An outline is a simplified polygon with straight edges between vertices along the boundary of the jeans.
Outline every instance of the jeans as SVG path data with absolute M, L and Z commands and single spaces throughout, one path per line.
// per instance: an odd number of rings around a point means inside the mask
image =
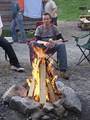
M 59 69 L 60 71 L 64 71 L 64 73 L 67 69 L 67 56 L 65 44 L 61 44 L 57 45 L 54 45 L 56 46 L 50 49 L 48 49 L 47 54 L 53 53 L 57 52 L 57 61 L 59 65 Z
M 67 57 L 66 48 L 64 43 L 57 45 L 54 46 L 56 47 L 50 48 L 48 49 L 46 53 L 49 54 L 51 54 L 57 52 L 57 61 L 59 65 L 59 70 L 63 72 L 66 72 L 68 67 L 67 66 Z M 32 47 L 33 43 L 32 42 L 30 46 L 29 44 L 30 54 L 30 61 L 34 60 L 33 59 L 34 55 L 32 54 L 35 54 Z M 33 62 L 31 62 L 31 63 L 32 63 Z
M 10 28 L 11 30 L 11 34 L 13 38 L 14 41 L 17 41 L 16 26 L 18 26 L 20 33 L 20 42 L 24 42 L 26 40 L 26 36 L 24 28 L 23 19 L 23 18 L 22 14 L 20 14 L 18 13 L 16 17 L 12 20 Z
M 1 37 L 0 38 L 0 47 L 2 47 L 5 51 L 9 58 L 9 60 L 10 64 L 16 66 L 20 66 L 19 63 L 19 62 L 15 53 L 11 45 L 5 38 Z

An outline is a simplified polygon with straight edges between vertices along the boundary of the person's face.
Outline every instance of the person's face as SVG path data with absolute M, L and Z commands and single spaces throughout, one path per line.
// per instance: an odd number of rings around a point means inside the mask
M 46 25 L 50 25 L 51 23 L 51 19 L 49 15 L 43 15 L 42 19 L 44 24 Z

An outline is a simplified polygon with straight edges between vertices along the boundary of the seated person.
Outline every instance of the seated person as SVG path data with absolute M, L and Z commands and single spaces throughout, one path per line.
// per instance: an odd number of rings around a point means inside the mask
M 67 70 L 67 57 L 65 45 L 63 41 L 64 41 L 63 37 L 62 36 L 57 29 L 57 27 L 51 23 L 52 19 L 51 20 L 51 15 L 48 13 L 44 13 L 42 16 L 42 18 L 43 24 L 37 27 L 36 31 L 35 32 L 35 36 L 38 43 L 40 43 L 40 41 L 46 41 L 46 44 L 44 44 L 48 47 L 47 54 L 53 53 L 57 52 L 57 59 L 59 66 L 60 76 L 65 79 L 69 79 L 69 77 L 66 72 Z M 32 51 L 31 52 L 31 57 L 32 55 Z M 31 48 L 29 49 L 33 50 Z
M 3 26 L 1 18 L 1 15 L 0 17 L 0 47 L 2 47 L 5 51 L 9 58 L 10 66 L 11 64 L 11 69 L 19 72 L 24 71 L 24 68 L 20 66 L 22 65 L 19 64 L 19 62 L 15 53 L 11 45 L 5 38 L 1 36 L 2 32 L 2 28 Z

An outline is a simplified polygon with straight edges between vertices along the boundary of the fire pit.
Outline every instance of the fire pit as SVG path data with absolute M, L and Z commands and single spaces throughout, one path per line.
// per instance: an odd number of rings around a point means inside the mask
M 47 60 L 46 55 L 46 50 L 45 46 L 39 44 L 39 46 L 35 43 L 33 46 L 34 51 L 36 54 L 34 59 L 32 63 L 32 76 L 29 77 L 24 85 L 14 85 L 10 87 L 2 97 L 4 102 L 7 103 L 8 103 L 9 107 L 22 113 L 28 116 L 28 118 L 35 120 L 58 120 L 62 118 L 64 115 L 64 118 L 68 110 L 71 110 L 77 112 L 81 112 L 81 105 L 80 101 L 76 95 L 76 94 L 73 89 L 66 86 L 62 83 L 58 77 L 54 72 L 54 69 L 52 65 L 52 61 Z

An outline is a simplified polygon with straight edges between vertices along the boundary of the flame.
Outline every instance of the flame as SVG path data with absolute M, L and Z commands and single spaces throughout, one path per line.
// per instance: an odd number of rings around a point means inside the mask
M 31 82 L 32 82 L 29 78 L 25 80 L 27 81 L 29 88 L 31 86 Z
M 33 49 L 38 57 L 43 58 L 45 58 L 46 54 L 44 53 L 48 50 L 46 48 L 45 50 L 39 47 L 33 47 Z
M 40 93 L 40 86 L 39 82 L 40 84 L 39 73 L 39 66 L 40 60 L 39 60 L 36 58 L 35 58 L 32 65 L 33 69 L 32 71 L 32 75 L 35 81 L 34 95 L 33 95 L 35 100 L 37 101 L 41 100 L 39 99 Z
M 41 64 L 42 66 L 46 66 L 47 67 L 42 67 L 43 69 L 47 69 L 42 71 L 46 72 L 44 75 L 45 81 L 45 88 L 46 86 L 44 94 L 45 93 L 46 93 L 44 97 L 45 99 L 46 97 L 46 101 L 51 101 L 55 101 L 55 94 L 59 92 L 58 91 L 56 87 L 55 82 L 57 78 L 57 75 L 55 75 L 53 70 L 54 70 L 52 66 L 52 60 L 50 60 L 50 63 L 49 61 L 47 65 L 46 58 L 45 50 L 42 49 L 38 47 L 35 47 L 33 48 L 37 56 L 38 57 L 35 57 L 32 63 L 32 72 L 33 80 L 35 81 L 34 84 L 34 88 L 32 96 L 33 96 L 34 100 L 40 102 L 40 98 L 43 98 L 41 97 L 40 97 L 40 93 L 42 92 L 44 88 L 39 88 L 43 86 L 39 85 L 41 84 L 41 79 L 42 77 L 40 78 L 42 72 L 41 73 L 40 68 Z M 28 86 L 31 87 L 32 81 L 31 79 L 27 79 Z M 52 94 L 50 92 L 51 90 Z M 43 101 L 45 102 L 44 99 Z M 53 94 L 53 98 L 52 96 Z M 50 99 L 51 96 L 51 100 Z M 43 85 L 43 82 L 42 83 Z

